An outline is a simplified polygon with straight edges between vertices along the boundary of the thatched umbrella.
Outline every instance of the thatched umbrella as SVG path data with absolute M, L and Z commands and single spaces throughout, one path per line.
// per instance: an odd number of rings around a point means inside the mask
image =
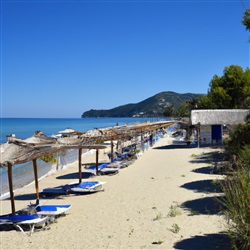
M 66 128 L 66 129 L 58 132 L 61 134 L 72 134 L 76 132 L 74 129 L 70 128 Z
M 80 137 L 83 138 L 87 138 L 92 140 L 97 143 L 102 143 L 105 141 L 110 141 L 111 143 L 111 161 L 112 163 L 114 158 L 113 156 L 114 154 L 113 153 L 114 141 L 123 140 L 131 140 L 133 136 L 132 137 L 131 133 L 126 130 L 120 130 L 120 127 L 110 127 L 112 128 L 107 128 L 91 130 L 86 132 L 85 134 Z
M 1 148 L 0 155 L 0 162 L 1 166 L 6 165 L 8 166 L 8 176 L 10 196 L 11 200 L 11 204 L 12 214 L 15 214 L 14 192 L 13 190 L 12 167 L 14 165 L 24 163 L 30 161 L 34 162 L 33 163 L 34 175 L 35 179 L 36 197 L 37 201 L 39 198 L 38 185 L 38 181 L 37 168 L 36 159 L 42 156 L 49 155 L 50 155 L 60 150 L 59 148 L 50 148 L 46 147 L 40 148 L 36 148 L 27 144 L 27 143 L 22 144 L 19 140 L 18 144 L 17 142 L 8 142 L 4 144 L 0 145 L 0 150 Z
M 89 143 L 94 145 L 95 144 L 103 144 L 104 140 L 103 132 L 101 130 L 95 129 L 94 130 L 90 130 L 85 133 L 79 137 L 86 142 L 84 143 Z M 96 175 L 98 175 L 99 155 L 99 151 L 100 147 L 96 147 Z M 107 147 L 103 145 L 102 145 L 105 149 Z M 94 149 L 94 148 L 95 147 L 91 148 Z

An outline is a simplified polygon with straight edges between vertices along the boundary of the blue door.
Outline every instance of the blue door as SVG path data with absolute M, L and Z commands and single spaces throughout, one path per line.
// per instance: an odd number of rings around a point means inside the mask
M 212 142 L 216 141 L 216 143 L 221 143 L 222 141 L 222 132 L 221 125 L 212 125 Z

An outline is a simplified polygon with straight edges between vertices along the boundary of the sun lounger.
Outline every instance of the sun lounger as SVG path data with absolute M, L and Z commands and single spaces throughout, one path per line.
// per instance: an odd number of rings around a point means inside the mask
M 103 188 L 103 184 L 107 183 L 106 182 L 92 181 L 93 182 L 87 181 L 86 182 L 78 183 L 74 183 L 68 184 L 59 188 L 48 188 L 43 190 L 41 194 L 45 196 L 64 195 L 75 194 L 88 193 L 92 193 L 105 190 Z
M 37 214 L 40 215 L 54 216 L 58 216 L 64 213 L 69 209 L 71 208 L 71 205 L 67 204 L 68 205 L 30 205 L 29 208 L 32 209 L 34 208 Z
M 99 165 L 98 166 L 98 171 L 99 171 L 106 167 L 109 163 L 103 163 Z M 91 171 L 96 171 L 96 165 L 94 165 L 90 167 L 85 169 L 85 171 L 86 171 L 89 172 L 87 171 L 93 172 Z
M 79 184 L 70 184 L 71 187 L 70 192 L 71 193 L 92 193 L 104 190 L 103 185 L 107 183 L 105 182 L 101 182 L 95 181 L 89 182 L 91 181 L 87 181 Z
M 65 195 L 67 194 L 63 187 L 59 187 L 61 188 L 50 188 L 42 189 L 44 190 L 40 193 L 41 195 L 42 196 L 54 196 Z
M 107 169 L 112 168 L 116 169 L 116 168 L 118 169 L 128 167 L 129 164 L 126 163 L 129 161 L 124 160 L 126 161 L 116 161 L 109 164 L 105 167 Z
M 104 168 L 110 169 L 108 168 L 120 169 L 121 167 L 121 162 L 116 162 L 118 161 L 110 163 Z
M 42 217 L 37 214 L 19 214 L 11 215 L 13 214 L 10 214 L 6 215 L 0 216 L 0 222 L 4 224 L 33 224 L 42 223 L 46 221 L 47 217 Z
M 115 168 L 107 168 L 107 166 L 111 163 L 103 163 L 98 166 L 98 172 L 103 175 L 108 174 L 108 175 L 113 174 L 117 174 L 119 171 L 119 169 Z M 94 165 L 89 168 L 87 168 L 83 171 L 86 172 L 91 173 L 95 175 L 96 175 L 96 166 Z
M 119 173 L 119 169 L 115 168 L 106 168 L 101 171 L 100 172 L 101 175 L 114 175 Z
M 20 210 L 17 214 L 13 215 L 12 214 L 4 215 L 0 216 L 0 222 L 3 226 L 5 224 L 10 225 L 14 225 L 12 226 L 18 229 L 25 234 L 30 235 L 33 233 L 35 226 L 40 226 L 44 227 L 44 226 L 48 220 L 48 216 L 41 216 L 37 214 L 23 214 Z M 30 229 L 28 233 L 26 233 L 22 227 L 23 226 L 27 226 L 27 225 L 31 226 L 28 228 Z

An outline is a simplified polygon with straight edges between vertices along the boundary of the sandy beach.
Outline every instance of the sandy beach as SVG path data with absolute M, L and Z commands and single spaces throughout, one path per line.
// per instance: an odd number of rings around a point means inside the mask
M 210 174 L 209 167 L 211 167 L 211 153 L 220 150 L 209 148 L 192 148 L 173 146 L 169 145 L 171 140 L 169 137 L 165 137 L 148 150 L 127 168 L 121 169 L 119 174 L 110 176 L 103 175 L 91 178 L 93 180 L 105 181 L 105 191 L 87 195 L 72 195 L 40 200 L 40 204 L 71 204 L 72 206 L 65 216 L 58 218 L 56 223 L 50 224 L 50 229 L 34 232 L 30 237 L 14 230 L 0 230 L 1 239 L 0 249 L 143 249 L 229 249 L 229 241 L 225 234 L 225 218 L 219 213 L 219 208 L 213 197 L 220 195 L 213 185 L 222 176 Z M 39 183 L 40 192 L 45 188 L 58 186 L 76 181 L 78 177 L 78 167 L 76 163 L 43 179 Z M 24 208 L 35 199 L 35 189 L 33 184 L 15 193 L 16 210 Z M 1 214 L 11 213 L 10 199 L 1 201 Z M 83 163 L 95 163 L 95 154 L 83 157 Z M 100 161 L 108 160 L 107 155 L 102 153 Z M 193 157 L 195 154 L 198 158 Z

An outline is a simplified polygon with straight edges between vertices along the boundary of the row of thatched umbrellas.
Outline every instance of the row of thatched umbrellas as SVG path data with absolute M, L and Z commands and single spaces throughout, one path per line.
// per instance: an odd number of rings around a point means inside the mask
M 16 212 L 15 207 L 12 174 L 12 167 L 15 165 L 31 161 L 33 162 L 33 166 L 35 182 L 36 195 L 36 199 L 39 200 L 38 174 L 37 169 L 37 159 L 43 156 L 53 155 L 55 153 L 67 149 L 78 149 L 79 151 L 78 157 L 79 177 L 79 184 L 82 180 L 82 162 L 81 164 L 82 149 L 96 149 L 96 174 L 98 174 L 98 158 L 99 150 L 106 148 L 103 141 L 111 141 L 111 161 L 113 161 L 113 141 L 128 141 L 140 134 L 143 141 L 143 134 L 148 133 L 152 134 L 161 128 L 165 129 L 174 124 L 174 121 L 167 121 L 163 122 L 146 123 L 128 126 L 119 126 L 102 129 L 96 129 L 85 132 L 78 132 L 74 131 L 71 135 L 66 137 L 57 139 L 46 136 L 41 132 L 37 132 L 31 137 L 25 140 L 18 139 L 10 136 L 8 142 L 0 145 L 0 166 L 3 167 L 7 165 L 8 169 L 9 193 L 10 191 L 11 207 L 13 216 Z

